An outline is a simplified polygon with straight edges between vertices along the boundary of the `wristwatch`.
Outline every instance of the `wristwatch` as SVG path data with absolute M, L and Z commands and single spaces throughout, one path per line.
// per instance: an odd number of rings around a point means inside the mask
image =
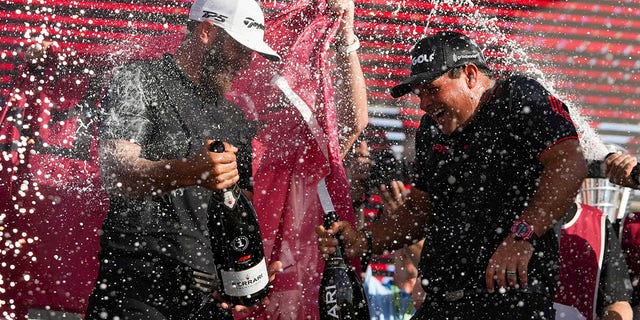
M 517 240 L 534 240 L 536 237 L 533 226 L 527 222 L 523 220 L 518 220 L 514 222 L 511 228 L 511 233 L 513 237 Z

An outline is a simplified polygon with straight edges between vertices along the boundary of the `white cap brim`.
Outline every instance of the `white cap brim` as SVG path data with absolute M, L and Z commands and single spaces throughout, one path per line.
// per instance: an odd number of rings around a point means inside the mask
M 259 53 L 265 58 L 272 61 L 278 61 L 282 59 L 275 50 L 270 47 L 263 41 L 255 39 L 250 39 L 237 32 L 233 32 L 232 30 L 225 29 L 225 32 L 238 42 L 248 48 Z

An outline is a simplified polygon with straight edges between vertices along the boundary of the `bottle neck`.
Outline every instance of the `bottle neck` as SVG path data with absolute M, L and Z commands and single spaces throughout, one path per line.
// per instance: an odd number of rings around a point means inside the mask
M 325 267 L 340 268 L 346 268 L 347 264 L 344 257 L 342 253 L 343 249 L 342 241 L 339 241 L 339 243 L 334 253 L 329 254 L 329 258 L 326 260 L 326 264 Z M 337 233 L 336 237 L 340 237 L 339 233 L 338 235 Z
M 338 233 L 333 236 L 338 239 L 339 242 L 334 253 L 330 254 L 327 263 L 333 266 L 337 266 L 339 264 L 344 266 L 344 258 L 342 253 L 343 249 L 343 243 L 340 239 L 342 235 Z M 335 211 L 325 212 L 323 219 L 323 224 L 326 229 L 330 228 L 331 224 L 339 220 L 337 213 Z

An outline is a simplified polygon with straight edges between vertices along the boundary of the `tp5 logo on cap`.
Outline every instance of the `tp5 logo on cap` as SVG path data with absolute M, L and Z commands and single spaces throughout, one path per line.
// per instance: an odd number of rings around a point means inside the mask
M 203 13 L 202 17 L 203 19 L 207 19 L 218 22 L 222 23 L 226 21 L 228 17 L 224 15 L 214 12 L 205 10 Z

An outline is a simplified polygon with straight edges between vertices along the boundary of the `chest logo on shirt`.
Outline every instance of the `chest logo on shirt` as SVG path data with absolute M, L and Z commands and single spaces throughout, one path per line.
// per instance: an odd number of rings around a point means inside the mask
M 432 146 L 432 150 L 442 154 L 449 152 L 450 148 L 449 147 L 442 144 L 435 144 Z

